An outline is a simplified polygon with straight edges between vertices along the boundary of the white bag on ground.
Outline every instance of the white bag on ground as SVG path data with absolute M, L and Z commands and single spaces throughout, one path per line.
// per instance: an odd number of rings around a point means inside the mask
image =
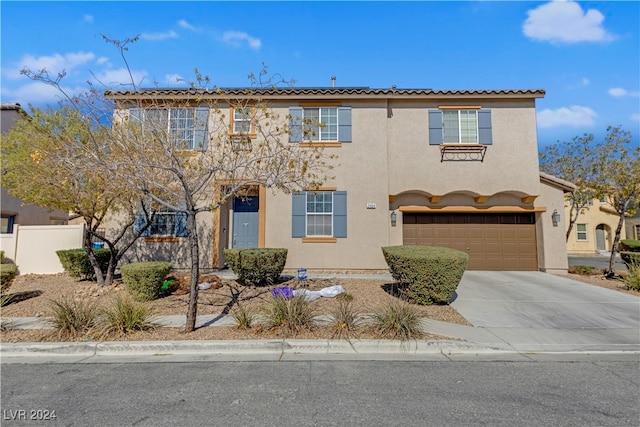
M 333 285 L 335 286 L 326 287 L 318 291 L 313 291 L 305 289 L 297 289 L 293 291 L 294 296 L 303 296 L 304 300 L 309 301 L 313 301 L 321 297 L 334 297 L 344 292 L 345 291 L 343 287 L 339 285 Z

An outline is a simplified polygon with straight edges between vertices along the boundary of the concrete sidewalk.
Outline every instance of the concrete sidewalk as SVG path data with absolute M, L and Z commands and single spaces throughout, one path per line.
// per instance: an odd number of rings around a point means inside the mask
M 259 340 L 81 343 L 1 343 L 0 348 L 2 362 L 18 362 L 28 356 L 55 355 L 81 357 L 137 355 L 143 357 L 195 354 L 205 358 L 230 357 L 235 361 L 239 357 L 276 357 L 278 361 L 285 357 L 344 357 L 348 355 L 358 358 L 373 357 L 443 357 L 450 358 L 456 355 L 482 354 L 495 357 L 500 354 L 528 358 L 533 354 L 566 353 L 576 354 L 607 353 L 630 354 L 640 358 L 640 298 L 539 272 L 466 272 L 452 304 L 473 326 L 454 324 L 428 319 L 421 320 L 425 332 L 452 338 L 438 341 L 414 341 L 404 342 L 384 340 Z M 29 317 L 2 318 L 2 324 L 14 329 L 37 329 L 50 327 L 46 319 Z M 197 327 L 213 327 L 234 325 L 233 318 L 223 315 L 200 315 L 197 320 Z M 156 322 L 166 327 L 185 327 L 186 315 L 156 317 Z M 392 281 L 389 274 L 353 275 L 326 274 L 309 276 L 315 278 L 352 277 Z M 232 271 L 223 271 L 220 275 L 225 278 L 234 278 Z

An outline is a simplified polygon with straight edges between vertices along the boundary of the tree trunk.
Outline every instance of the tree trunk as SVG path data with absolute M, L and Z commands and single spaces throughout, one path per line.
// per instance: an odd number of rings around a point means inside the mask
M 92 235 L 88 229 L 86 229 L 84 235 L 84 244 L 87 255 L 90 263 L 93 267 L 97 283 L 100 287 L 105 285 L 104 278 L 99 264 L 92 250 L 92 241 L 91 237 Z
M 115 271 L 117 266 L 118 260 L 116 253 L 115 248 L 110 242 L 106 242 L 109 248 L 110 252 L 110 257 L 104 283 L 106 287 L 107 286 L 111 285 L 115 276 Z
M 606 278 L 611 278 L 615 276 L 615 263 L 618 246 L 620 239 L 621 232 L 625 219 L 625 215 L 626 209 L 623 209 L 619 217 L 619 221 L 616 230 L 613 243 L 612 245 L 608 271 L 606 273 Z
M 573 203 L 570 208 L 569 215 L 569 223 L 568 228 L 566 232 L 566 241 L 568 242 L 570 234 L 573 228 L 575 223 L 577 220 L 577 213 L 580 211 L 575 207 L 575 203 Z
M 186 332 L 190 332 L 194 331 L 196 326 L 197 310 L 199 271 L 199 245 L 196 224 L 196 213 L 190 210 L 187 214 L 188 239 L 190 247 L 191 263 L 191 268 L 190 289 L 189 300 L 186 324 Z

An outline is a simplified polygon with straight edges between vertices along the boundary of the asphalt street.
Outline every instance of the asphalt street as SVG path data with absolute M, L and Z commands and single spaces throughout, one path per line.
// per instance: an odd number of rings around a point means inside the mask
M 637 426 L 640 415 L 637 394 L 640 384 L 640 374 L 637 361 L 596 360 L 578 361 L 492 362 L 356 361 L 157 363 L 51 364 L 10 364 L 2 367 L 2 426 L 42 425 L 141 426 L 469 426 L 480 425 L 503 426 Z M 42 420 L 36 418 L 54 413 L 56 419 Z

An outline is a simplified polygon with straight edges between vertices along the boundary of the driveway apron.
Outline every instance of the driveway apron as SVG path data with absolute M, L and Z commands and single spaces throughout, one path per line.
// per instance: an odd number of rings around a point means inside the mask
M 623 350 L 640 351 L 640 299 L 635 296 L 541 272 L 506 272 L 466 271 L 463 277 L 452 305 L 463 316 L 476 327 L 484 329 L 478 336 L 484 344 L 500 347 L 509 347 L 521 351 L 545 350 L 550 351 L 583 351 L 587 350 L 602 351 L 618 351 Z M 496 338 L 492 343 L 485 332 L 489 332 Z

